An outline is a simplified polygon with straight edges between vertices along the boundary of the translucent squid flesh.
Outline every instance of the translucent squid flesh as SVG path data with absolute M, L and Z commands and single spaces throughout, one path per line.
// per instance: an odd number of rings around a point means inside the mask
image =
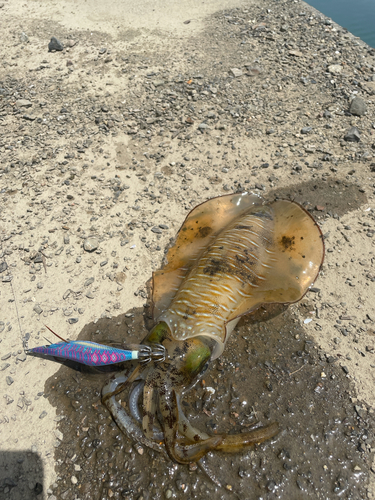
M 143 398 L 141 419 L 143 442 L 161 447 L 160 438 L 170 458 L 178 463 L 197 461 L 209 451 L 235 452 L 276 436 L 279 428 L 277 423 L 236 435 L 208 435 L 192 426 L 182 412 L 181 401 L 184 394 L 195 384 L 210 361 L 220 356 L 230 335 L 242 315 L 252 313 L 261 306 L 278 303 L 287 304 L 300 300 L 316 279 L 324 258 L 324 246 L 322 234 L 315 221 L 303 207 L 292 201 L 280 200 L 268 203 L 254 193 L 241 193 L 214 198 L 198 206 L 188 215 L 177 236 L 175 243 L 168 252 L 166 265 L 153 275 L 153 314 L 155 326 L 142 342 L 147 345 L 161 344 L 165 349 L 165 361 L 138 367 L 127 379 L 123 374 L 112 380 L 103 390 L 103 401 L 110 410 L 121 429 L 134 439 L 139 438 L 141 430 L 137 423 L 139 413 L 134 408 L 134 395 L 130 397 L 135 421 L 116 400 L 114 396 L 138 380 L 143 384 Z M 130 392 L 139 396 L 139 390 Z

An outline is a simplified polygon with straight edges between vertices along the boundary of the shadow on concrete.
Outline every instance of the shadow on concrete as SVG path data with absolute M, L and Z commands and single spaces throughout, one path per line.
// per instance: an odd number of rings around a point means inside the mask
M 38 454 L 29 450 L 22 451 L 0 451 L 0 500 L 29 500 L 42 498 L 44 475 L 42 460 Z

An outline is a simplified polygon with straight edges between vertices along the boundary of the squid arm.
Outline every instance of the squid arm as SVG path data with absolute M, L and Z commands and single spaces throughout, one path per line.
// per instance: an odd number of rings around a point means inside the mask
M 220 435 L 208 437 L 205 433 L 197 433 L 194 437 L 188 431 L 194 432 L 194 428 L 191 425 L 187 430 L 184 427 L 187 421 L 186 416 L 183 420 L 179 411 L 178 396 L 174 390 L 160 390 L 160 408 L 163 421 L 164 437 L 164 442 L 169 456 L 180 463 L 184 463 L 197 462 L 210 451 L 219 450 L 223 452 L 232 453 L 253 446 L 271 438 L 278 434 L 279 430 L 279 423 L 273 423 L 268 426 L 255 429 L 249 432 L 235 435 Z M 197 441 L 193 444 L 183 445 L 181 441 L 177 436 L 177 430 L 186 435 L 190 441 Z

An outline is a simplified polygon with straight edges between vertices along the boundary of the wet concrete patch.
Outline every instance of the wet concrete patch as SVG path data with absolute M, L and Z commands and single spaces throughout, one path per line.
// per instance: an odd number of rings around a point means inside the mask
M 351 182 L 336 178 L 327 177 L 326 180 L 316 179 L 306 182 L 300 183 L 270 191 L 268 197 L 286 198 L 297 202 L 303 205 L 316 216 L 327 215 L 333 217 L 340 217 L 346 213 L 357 209 L 367 202 L 367 197 L 362 188 Z
M 232 336 L 222 357 L 214 362 L 201 383 L 186 396 L 183 405 L 187 416 L 195 426 L 210 433 L 237 432 L 245 431 L 258 422 L 265 424 L 278 420 L 281 430 L 279 435 L 255 449 L 232 455 L 212 453 L 205 460 L 207 468 L 224 486 L 219 489 L 199 468 L 176 465 L 156 453 L 131 442 L 118 430 L 106 408 L 101 404 L 100 391 L 108 375 L 84 373 L 62 366 L 57 374 L 46 383 L 46 394 L 62 418 L 58 426 L 64 437 L 55 451 L 58 479 L 53 488 L 54 495 L 63 499 L 121 499 L 208 498 L 228 498 L 296 499 L 306 495 L 315 498 L 364 498 L 372 460 L 374 417 L 372 411 L 355 397 L 354 390 L 338 353 L 336 357 L 327 357 L 306 333 L 298 318 L 310 307 L 308 300 L 267 321 L 257 322 L 259 318 L 244 320 Z M 89 325 L 81 333 L 80 338 L 99 341 L 127 339 L 132 342 L 145 336 L 142 311 L 134 311 L 134 317 L 121 316 Z

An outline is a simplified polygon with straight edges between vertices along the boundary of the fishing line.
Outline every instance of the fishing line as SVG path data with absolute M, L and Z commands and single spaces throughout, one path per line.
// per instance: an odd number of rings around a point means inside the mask
M 23 335 L 20 318 L 18 309 L 17 300 L 15 292 L 12 281 L 13 277 L 11 274 L 8 274 L 7 279 L 3 278 L 2 282 L 9 282 L 11 286 L 15 306 L 16 314 L 22 341 L 23 342 L 23 346 L 24 352 L 27 348 L 27 339 L 24 338 Z M 7 268 L 5 268 L 10 270 L 6 258 L 6 254 L 3 247 L 3 241 L 5 240 L 1 240 L 1 249 L 3 256 L 4 261 L 6 264 Z

